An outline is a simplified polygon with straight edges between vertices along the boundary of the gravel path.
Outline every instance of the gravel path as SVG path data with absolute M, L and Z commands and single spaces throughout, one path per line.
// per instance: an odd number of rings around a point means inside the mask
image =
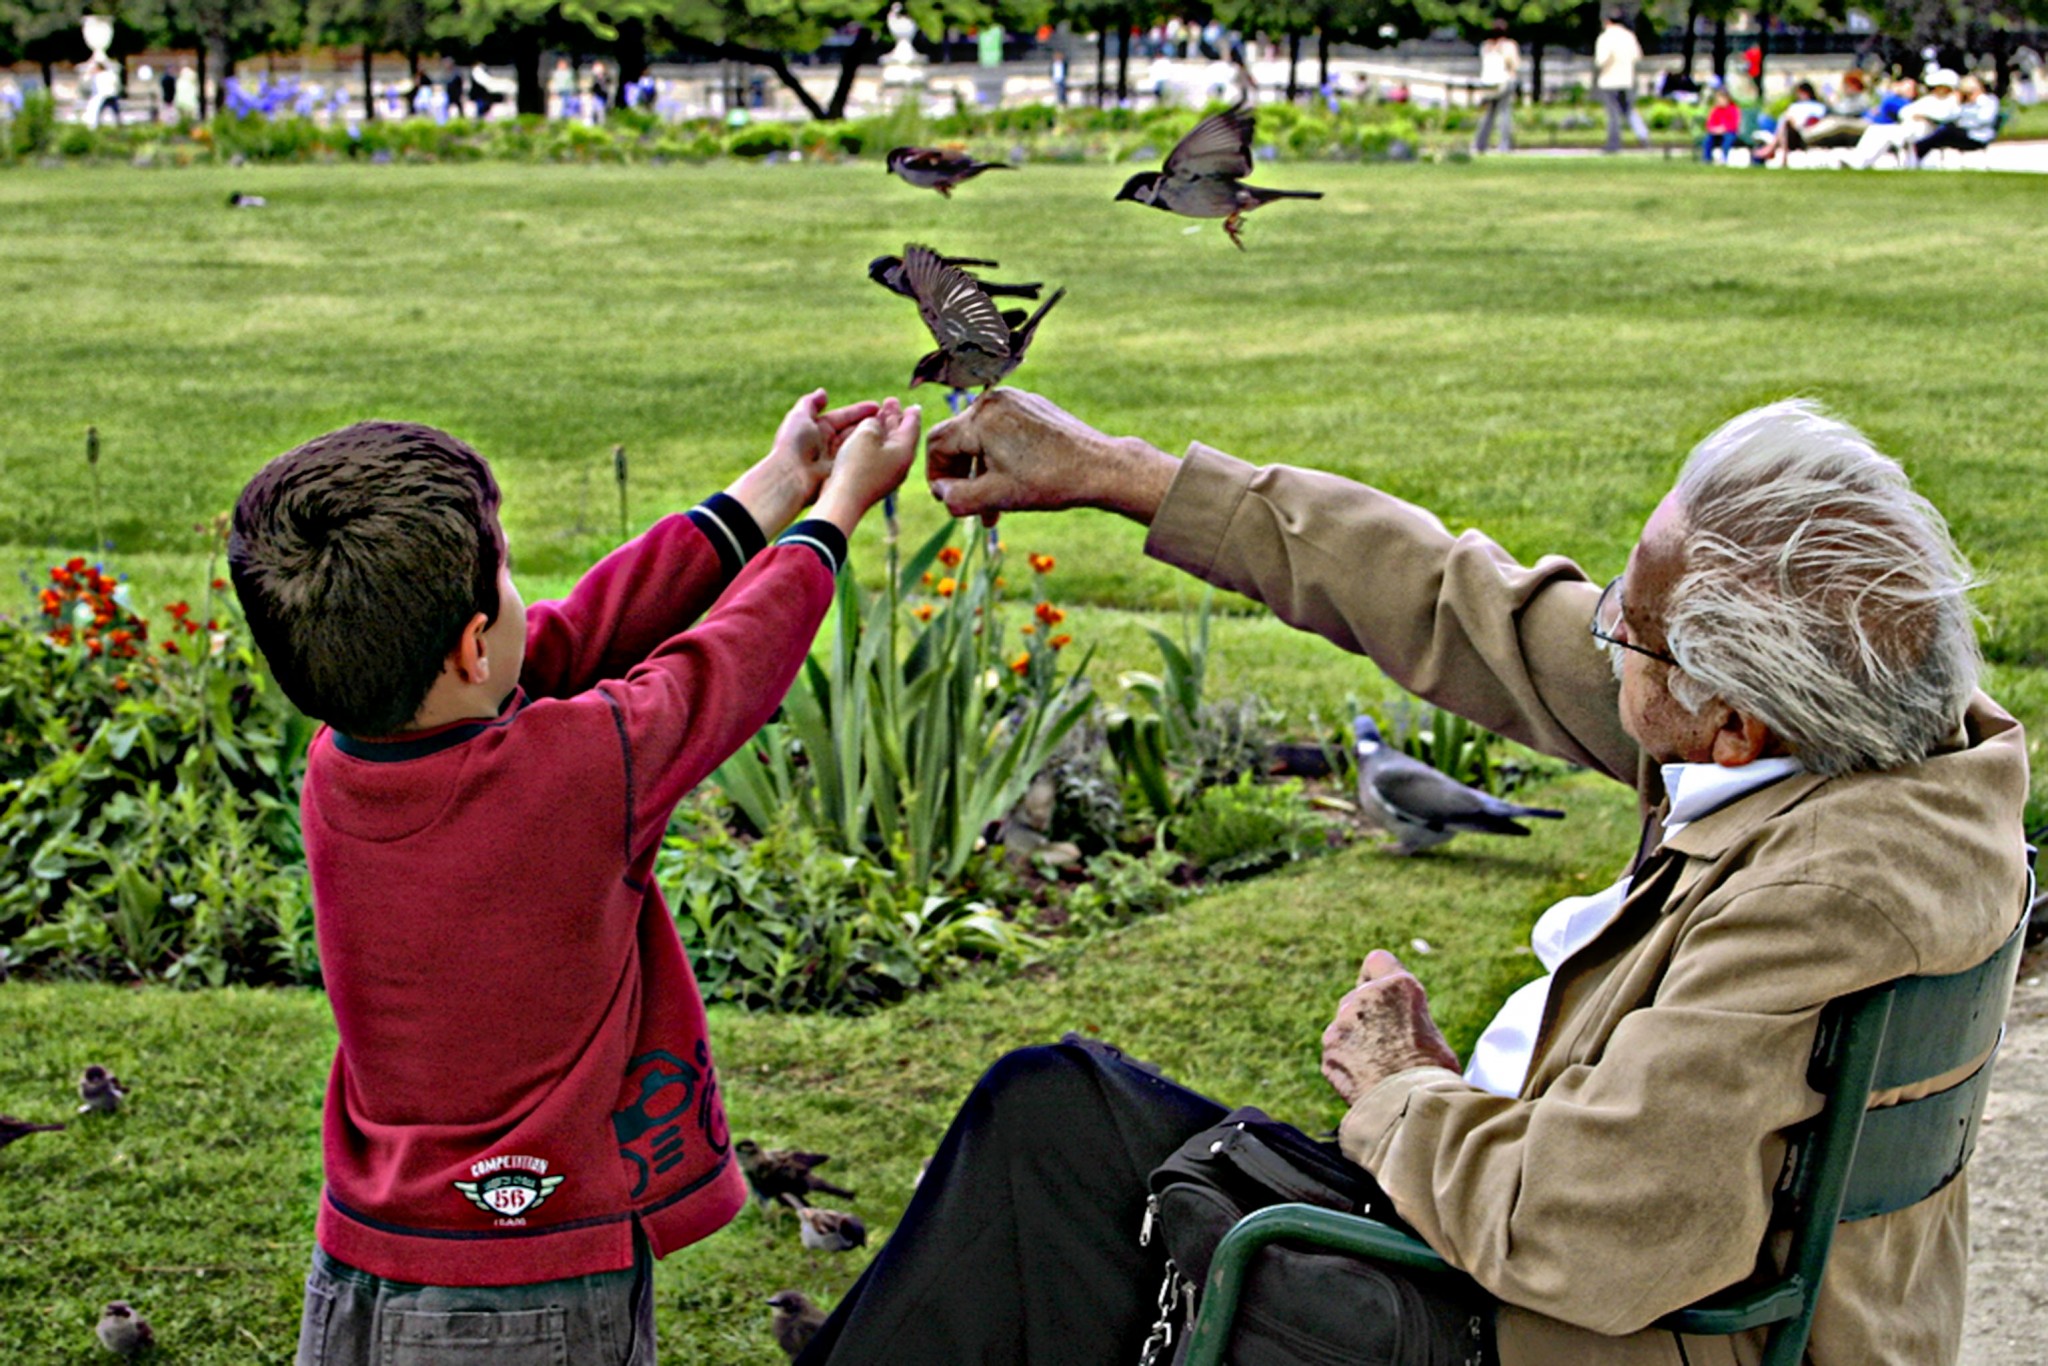
M 2038 1366 L 2048 1358 L 2048 947 L 2029 953 L 2023 962 L 1975 1156 L 1972 1161 L 1970 1292 L 1961 1366 Z

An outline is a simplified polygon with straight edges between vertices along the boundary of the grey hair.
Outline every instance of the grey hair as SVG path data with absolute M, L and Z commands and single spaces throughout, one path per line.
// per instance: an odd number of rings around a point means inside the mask
M 1912 488 L 1900 464 L 1878 452 L 1859 431 L 1808 402 L 1789 400 L 1751 410 L 1724 425 L 1694 448 L 1674 490 L 1685 524 L 1682 575 L 1670 594 L 1666 625 L 1668 649 L 1680 664 L 1669 680 L 1673 697 L 1695 713 L 1716 697 L 1769 727 L 1810 770 L 1828 775 L 1916 764 L 1952 733 L 1977 685 L 1980 662 L 1968 593 L 1976 584 L 1940 513 Z

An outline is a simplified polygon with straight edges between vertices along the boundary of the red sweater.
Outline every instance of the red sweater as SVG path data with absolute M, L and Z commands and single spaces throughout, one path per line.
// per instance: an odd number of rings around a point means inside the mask
M 324 1113 L 325 1188 L 315 1236 L 331 1257 L 387 1279 L 453 1286 L 527 1283 L 629 1268 L 636 1222 L 658 1256 L 715 1232 L 743 1205 L 695 979 L 651 870 L 673 806 L 771 717 L 794 678 L 829 605 L 846 542 L 830 524 L 808 521 L 746 565 L 762 537 L 739 504 L 721 495 L 688 515 L 669 517 L 592 568 L 566 600 L 532 607 L 521 686 L 499 716 L 367 743 L 323 728 L 312 744 L 301 804 L 323 970 L 340 1037 Z

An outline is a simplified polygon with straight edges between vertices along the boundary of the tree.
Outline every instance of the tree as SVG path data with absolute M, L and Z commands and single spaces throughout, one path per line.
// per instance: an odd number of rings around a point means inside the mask
M 403 52 L 416 80 L 422 56 L 438 49 L 441 42 L 461 31 L 461 19 L 454 0 L 310 0 L 306 18 L 306 31 L 327 46 L 360 46 L 363 95 L 367 117 L 378 117 L 372 71 L 376 52 Z
M 262 54 L 300 46 L 306 32 L 305 15 L 300 0 L 124 0 L 122 19 L 151 34 L 155 41 L 169 47 L 195 47 L 199 53 L 198 73 L 202 91 L 202 110 L 222 107 L 222 88 L 237 62 Z

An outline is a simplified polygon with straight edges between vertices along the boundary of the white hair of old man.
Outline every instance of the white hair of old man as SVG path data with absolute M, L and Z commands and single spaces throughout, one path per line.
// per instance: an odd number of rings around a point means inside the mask
M 1916 764 L 1953 732 L 1976 686 L 1980 664 L 1968 591 L 1976 585 L 1939 512 L 1912 488 L 1900 464 L 1878 452 L 1859 431 L 1806 402 L 1793 400 L 1760 407 L 1735 418 L 1698 444 L 1679 476 L 1675 492 L 1686 523 L 1682 576 L 1672 590 L 1666 624 L 1667 646 L 1680 665 L 1670 678 L 1673 697 L 1696 713 L 1715 697 L 1768 726 L 1809 769 L 1827 775 Z

